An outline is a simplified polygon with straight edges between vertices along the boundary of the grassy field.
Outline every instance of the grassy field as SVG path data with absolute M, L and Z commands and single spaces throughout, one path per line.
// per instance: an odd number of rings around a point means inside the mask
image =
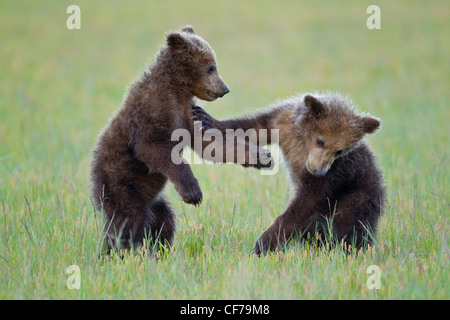
M 381 9 L 381 30 L 368 30 L 366 8 L 373 2 L 355 1 L 214 1 L 123 1 L 0 1 L 0 250 L 0 299 L 370 299 L 450 299 L 449 201 L 450 41 L 450 5 L 448 1 L 376 1 Z M 283 169 L 271 176 L 263 176 L 256 170 L 230 165 L 192 165 L 193 170 L 201 185 L 204 197 L 203 205 L 196 209 L 181 202 L 172 185 L 166 188 L 167 196 L 177 212 L 178 222 L 173 250 L 160 260 L 151 259 L 141 251 L 119 258 L 98 259 L 102 233 L 102 216 L 94 211 L 89 196 L 89 165 L 96 138 L 120 104 L 128 85 L 140 75 L 164 41 L 164 33 L 188 23 L 215 48 L 221 74 L 232 92 L 219 101 L 198 103 L 220 119 L 250 112 L 298 92 L 321 90 L 335 90 L 351 95 L 360 109 L 382 119 L 382 129 L 368 140 L 377 154 L 388 190 L 388 205 L 380 223 L 376 248 L 351 255 L 298 242 L 292 243 L 283 251 L 259 259 L 250 253 L 256 239 L 283 210 L 289 198 L 288 181 Z M 74 2 L 81 7 L 81 30 L 68 30 L 66 8 Z M 68 290 L 66 268 L 76 264 L 80 271 L 81 289 Z M 371 274 L 366 271 L 371 264 L 380 267 L 380 289 L 370 290 L 366 284 Z

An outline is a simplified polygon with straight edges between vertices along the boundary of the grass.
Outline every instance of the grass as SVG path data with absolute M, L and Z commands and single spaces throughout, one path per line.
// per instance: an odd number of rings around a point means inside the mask
M 66 27 L 68 1 L 0 1 L 0 37 L 3 43 L 0 52 L 0 264 L 0 299 L 381 299 L 449 299 L 449 181 L 448 166 L 450 45 L 448 38 L 450 6 L 447 1 L 378 1 L 381 11 L 381 30 L 368 30 L 366 9 L 370 2 L 347 1 L 341 4 L 329 1 L 302 3 L 297 1 L 157 2 L 137 1 L 132 4 L 119 1 L 77 1 L 82 13 L 81 30 L 70 31 Z M 283 169 L 273 176 L 261 176 L 256 170 L 230 165 L 192 165 L 204 193 L 203 206 L 196 208 L 183 204 L 170 184 L 165 193 L 179 215 L 173 250 L 157 261 L 140 251 L 118 258 L 101 259 L 97 257 L 101 240 L 102 216 L 93 210 L 88 191 L 91 152 L 98 134 L 120 104 L 127 86 L 140 75 L 164 41 L 164 33 L 188 23 L 215 48 L 221 74 L 232 92 L 220 101 L 199 103 L 219 119 L 254 111 L 275 101 L 302 91 L 335 90 L 350 94 L 361 109 L 383 119 L 382 130 L 369 138 L 383 171 L 388 193 L 388 205 L 380 223 L 377 246 L 367 251 L 347 255 L 339 250 L 325 250 L 319 246 L 294 242 L 283 251 L 259 258 L 249 253 L 259 235 L 283 210 L 289 198 L 288 181 Z M 68 290 L 66 269 L 71 265 L 80 266 L 81 290 Z M 366 285 L 369 265 L 378 265 L 381 271 L 381 288 L 370 291 Z

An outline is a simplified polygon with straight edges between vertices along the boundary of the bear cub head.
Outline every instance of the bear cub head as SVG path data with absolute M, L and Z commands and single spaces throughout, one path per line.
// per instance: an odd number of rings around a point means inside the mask
M 361 142 L 365 135 L 375 132 L 380 126 L 381 122 L 380 120 L 371 116 L 357 113 L 351 103 L 348 99 L 336 94 L 314 95 L 306 94 L 303 99 L 303 105 L 300 109 L 300 114 L 297 120 L 297 127 L 301 132 L 307 152 L 306 165 L 306 169 L 315 176 L 324 176 L 328 171 L 336 159 L 344 156 L 356 148 Z
M 183 83 L 190 88 L 191 94 L 202 100 L 213 101 L 226 95 L 230 90 L 219 74 L 215 54 L 212 48 L 206 41 L 196 34 L 191 26 L 184 26 L 180 32 L 172 32 L 168 34 L 166 38 L 168 50 L 171 54 L 171 59 L 172 63 L 171 68 L 172 76 L 182 79 Z

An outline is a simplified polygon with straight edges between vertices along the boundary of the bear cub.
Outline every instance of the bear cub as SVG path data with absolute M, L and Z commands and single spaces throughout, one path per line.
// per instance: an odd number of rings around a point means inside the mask
M 93 200 L 96 209 L 103 211 L 105 218 L 105 237 L 109 249 L 128 248 L 142 244 L 145 238 L 154 245 L 158 242 L 171 245 L 175 228 L 175 214 L 161 193 L 168 180 L 172 183 L 184 202 L 198 206 L 202 200 L 202 194 L 199 184 L 188 163 L 174 164 L 170 154 L 178 142 L 170 138 L 175 129 L 185 129 L 193 136 L 194 127 L 191 118 L 191 107 L 195 105 L 195 97 L 203 100 L 212 101 L 223 96 L 230 91 L 218 73 L 216 59 L 214 52 L 208 43 L 196 34 L 191 26 L 185 26 L 181 31 L 168 33 L 166 39 L 167 44 L 160 49 L 155 61 L 139 80 L 131 85 L 121 108 L 99 137 L 91 165 L 91 184 Z M 209 142 L 202 142 L 202 149 L 206 147 Z M 257 162 L 253 167 L 260 168 Z
M 385 200 L 385 188 L 383 184 L 381 172 L 377 165 L 373 154 L 364 140 L 365 135 L 375 132 L 380 127 L 380 120 L 371 116 L 358 113 L 348 98 L 334 93 L 302 94 L 280 102 L 271 108 L 251 116 L 221 121 L 215 119 L 199 107 L 192 107 L 194 121 L 201 121 L 205 129 L 216 128 L 223 132 L 227 129 L 257 129 L 269 129 L 267 142 L 271 143 L 272 136 L 270 129 L 279 129 L 279 145 L 284 157 L 294 189 L 294 194 L 285 210 L 261 236 L 254 246 L 253 252 L 259 255 L 283 246 L 286 242 L 295 237 L 305 237 L 309 234 L 332 232 L 333 239 L 350 245 L 355 248 L 372 244 L 376 233 L 379 218 L 382 213 Z

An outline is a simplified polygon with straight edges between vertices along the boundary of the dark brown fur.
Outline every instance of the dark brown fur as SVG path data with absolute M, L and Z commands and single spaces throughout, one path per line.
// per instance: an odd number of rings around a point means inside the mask
M 236 129 L 279 129 L 279 144 L 287 164 L 294 187 L 295 193 L 287 208 L 261 236 L 255 245 L 254 252 L 260 254 L 284 245 L 286 241 L 295 236 L 311 234 L 332 230 L 332 234 L 339 242 L 343 241 L 356 247 L 360 247 L 364 244 L 372 244 L 379 218 L 383 210 L 385 195 L 381 172 L 378 168 L 373 155 L 363 138 L 365 134 L 374 132 L 380 125 L 380 121 L 373 117 L 356 113 L 349 100 L 339 95 L 329 93 L 321 95 L 302 95 L 280 102 L 268 110 L 252 116 L 222 121 L 216 120 L 199 107 L 193 108 L 194 119 L 202 121 L 205 128 L 217 128 L 223 131 L 229 128 Z
M 103 211 L 106 219 L 105 228 L 106 238 L 109 248 L 128 248 L 132 245 L 141 245 L 145 237 L 153 244 L 158 242 L 172 244 L 175 227 L 175 214 L 161 193 L 168 180 L 172 182 L 176 190 L 185 202 L 196 205 L 202 202 L 202 191 L 188 163 L 174 164 L 171 160 L 171 151 L 178 141 L 171 141 L 171 135 L 175 129 L 184 128 L 190 132 L 192 140 L 194 127 L 191 118 L 191 108 L 194 104 L 194 97 L 212 101 L 230 91 L 221 78 L 217 70 L 215 55 L 210 46 L 201 38 L 194 34 L 192 27 L 186 26 L 180 31 L 167 34 L 167 45 L 162 47 L 149 71 L 144 73 L 141 79 L 131 85 L 122 107 L 99 137 L 91 167 L 92 193 L 96 208 Z M 202 149 L 208 144 L 203 142 Z

